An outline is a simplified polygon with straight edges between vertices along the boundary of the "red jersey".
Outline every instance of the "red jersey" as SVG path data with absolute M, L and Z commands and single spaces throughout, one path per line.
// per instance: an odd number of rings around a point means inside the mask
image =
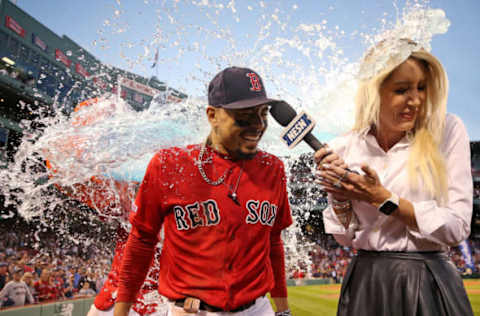
M 179 299 L 189 296 L 198 298 L 210 305 L 231 310 L 254 300 L 275 288 L 285 288 L 285 281 L 276 270 L 283 269 L 283 245 L 281 255 L 271 253 L 271 246 L 281 244 L 280 232 L 292 223 L 286 188 L 286 178 L 283 163 L 273 155 L 260 151 L 250 160 L 233 161 L 222 154 L 207 148 L 202 165 L 210 180 L 214 181 L 226 173 L 225 182 L 216 186 L 206 183 L 197 166 L 200 145 L 191 145 L 186 148 L 173 148 L 159 151 L 150 162 L 136 198 L 136 214 L 132 217 L 133 233 L 140 232 L 142 240 L 154 245 L 159 229 L 164 225 L 165 237 L 160 263 L 158 292 L 170 299 Z M 127 244 L 127 254 L 132 257 L 123 267 L 118 301 L 128 301 L 132 296 L 131 275 L 137 273 L 134 261 Z M 272 259 L 281 261 L 281 268 L 272 267 Z M 235 190 L 239 203 L 229 197 Z
M 117 229 L 117 241 L 115 251 L 115 255 L 107 279 L 99 292 L 95 298 L 94 304 L 97 309 L 104 311 L 109 310 L 114 304 L 116 300 L 118 292 L 118 277 L 128 235 L 126 231 L 122 228 Z M 151 281 L 158 279 L 158 269 L 159 271 L 158 261 L 154 261 L 150 268 L 147 278 L 143 284 L 140 292 L 139 292 L 132 308 L 140 315 L 147 315 L 155 313 L 157 308 L 158 302 L 150 302 L 143 297 L 156 290 L 157 286 L 156 282 Z
M 46 283 L 41 280 L 38 280 L 34 285 L 35 290 L 37 294 L 39 302 L 53 300 L 57 299 L 58 290 L 55 286 L 51 284 L 47 281 Z

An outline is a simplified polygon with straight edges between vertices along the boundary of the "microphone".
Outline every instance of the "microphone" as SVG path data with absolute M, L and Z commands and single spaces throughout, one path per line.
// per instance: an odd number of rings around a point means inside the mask
M 326 145 L 318 140 L 311 132 L 315 124 L 314 120 L 304 112 L 301 112 L 298 116 L 296 112 L 288 103 L 281 101 L 272 106 L 269 111 L 273 117 L 278 123 L 286 128 L 283 133 L 282 138 L 285 143 L 292 149 L 299 141 L 304 140 L 315 152 Z M 347 171 L 357 174 L 360 174 L 357 171 L 346 168 Z M 322 159 L 328 155 L 327 153 Z
M 307 114 L 302 112 L 301 115 L 297 115 L 296 111 L 286 102 L 279 102 L 270 108 L 270 112 L 274 119 L 282 126 L 286 127 L 291 125 L 290 132 L 287 130 L 282 137 L 289 147 L 292 148 L 301 140 L 305 141 L 315 152 L 326 145 L 319 141 L 315 136 L 311 134 L 314 124 L 313 120 Z

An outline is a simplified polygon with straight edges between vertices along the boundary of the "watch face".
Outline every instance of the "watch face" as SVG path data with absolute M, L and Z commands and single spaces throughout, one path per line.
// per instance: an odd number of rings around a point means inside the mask
M 398 208 L 398 205 L 391 201 L 386 201 L 380 208 L 379 210 L 383 213 L 387 215 L 389 215 Z

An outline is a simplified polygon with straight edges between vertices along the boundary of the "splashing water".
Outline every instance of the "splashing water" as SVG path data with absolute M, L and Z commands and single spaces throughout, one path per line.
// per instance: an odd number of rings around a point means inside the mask
M 318 24 L 294 20 L 289 13 L 302 9 L 300 4 L 287 9 L 273 7 L 263 0 L 240 11 L 241 4 L 232 0 L 226 3 L 205 0 L 164 3 L 156 12 L 156 32 L 148 45 L 145 40 L 124 45 L 125 49 L 141 45 L 142 49 L 137 58 L 124 58 L 133 65 L 146 63 L 152 52 L 159 46 L 164 57 L 158 62 L 168 71 L 169 67 L 189 67 L 183 79 L 169 84 L 183 91 L 192 91 L 192 95 L 205 95 L 205 86 L 218 70 L 233 65 L 250 67 L 261 74 L 271 97 L 285 100 L 298 110 L 304 109 L 317 120 L 316 135 L 324 141 L 348 130 L 353 122 L 353 99 L 356 87 L 356 79 L 372 76 L 385 67 L 389 55 L 396 54 L 399 61 L 405 60 L 411 52 L 422 48 L 430 51 L 432 36 L 447 32 L 449 22 L 442 10 L 429 8 L 418 1 L 405 7 L 402 17 L 393 23 L 384 22 L 382 28 L 369 33 L 356 31 L 351 34 L 368 46 L 380 41 L 395 43 L 392 39 L 407 38 L 416 41 L 415 45 L 385 45 L 385 51 L 367 68 L 359 69 L 359 61 L 350 61 L 339 44 L 348 39 L 340 27 L 329 27 L 327 12 Z M 42 128 L 24 136 L 14 161 L 7 170 L 1 170 L 1 192 L 6 196 L 6 204 L 13 205 L 21 216 L 28 220 L 36 218 L 48 225 L 56 223 L 59 233 L 77 243 L 93 243 L 93 237 L 72 233 L 68 225 L 75 225 L 68 218 L 86 216 L 93 222 L 100 213 L 107 222 L 125 224 L 121 198 L 117 187 L 112 183 L 105 192 L 105 199 L 112 202 L 107 213 L 102 205 L 93 205 L 94 213 L 77 204 L 73 204 L 68 196 L 59 192 L 54 184 L 75 195 L 76 184 L 91 181 L 92 177 L 135 182 L 141 181 L 148 162 L 156 150 L 174 145 L 179 146 L 203 141 L 210 129 L 204 113 L 206 101 L 205 97 L 192 97 L 181 103 L 163 104 L 153 101 L 148 110 L 136 113 L 125 103 L 110 96 L 103 96 L 96 105 L 82 109 L 68 117 L 60 114 L 52 118 L 39 118 Z M 310 268 L 309 253 L 314 243 L 305 238 L 302 226 L 319 208 L 319 193 L 310 180 L 306 182 L 289 184 L 290 190 L 302 190 L 303 197 L 291 204 L 297 221 L 286 233 L 287 269 Z M 262 149 L 284 158 L 288 170 L 296 166 L 299 154 L 309 150 L 303 144 L 291 151 L 278 141 L 282 129 L 272 121 L 261 143 Z M 112 29 L 113 34 L 125 33 L 129 29 L 122 21 L 121 1 L 117 0 L 118 8 L 104 26 Z M 187 16 L 193 9 L 204 14 L 205 23 L 197 24 Z M 240 35 L 230 24 L 247 23 Z M 303 167 L 310 174 L 313 166 L 305 163 Z M 51 163 L 51 169 L 45 168 L 45 159 Z M 127 188 L 134 195 L 134 186 Z M 61 223 L 53 219 L 64 219 Z M 239 12 L 247 12 L 245 17 Z

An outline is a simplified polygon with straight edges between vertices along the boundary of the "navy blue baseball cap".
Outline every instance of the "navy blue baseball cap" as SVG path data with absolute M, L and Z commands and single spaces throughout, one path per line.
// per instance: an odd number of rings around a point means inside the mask
M 261 77 L 254 71 L 248 68 L 232 67 L 228 67 L 216 75 L 209 84 L 208 91 L 208 104 L 214 107 L 219 107 L 227 109 L 240 109 L 253 107 L 265 104 L 274 105 L 284 101 L 272 99 L 268 98 Z

